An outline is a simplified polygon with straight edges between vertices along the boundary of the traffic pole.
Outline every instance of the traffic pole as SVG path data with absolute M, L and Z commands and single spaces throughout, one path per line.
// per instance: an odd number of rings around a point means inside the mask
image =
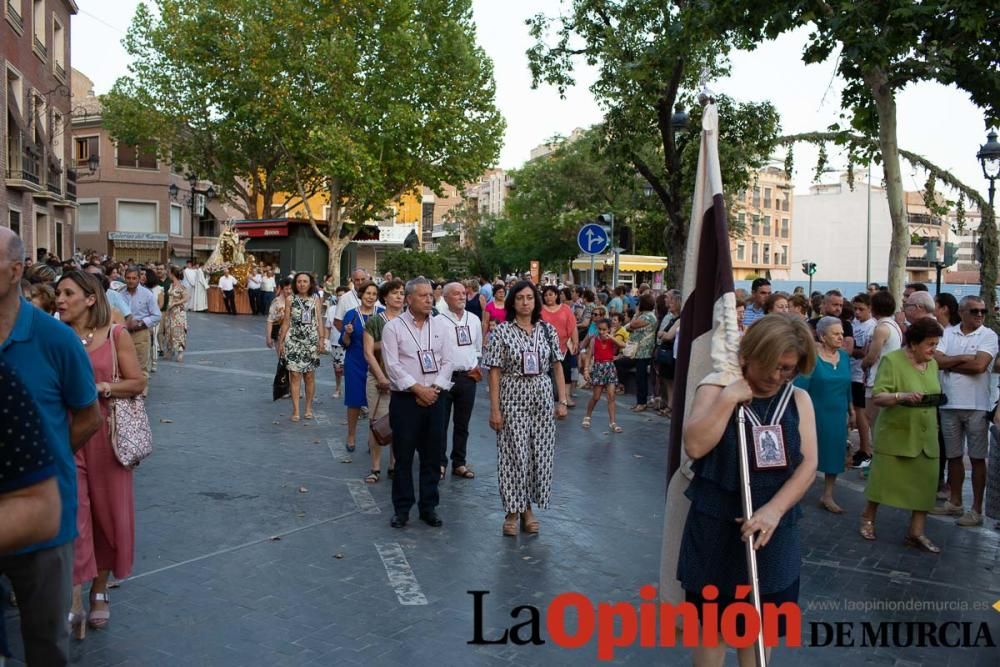
M 590 256 L 590 288 L 593 289 L 595 284 L 595 257 L 592 253 Z

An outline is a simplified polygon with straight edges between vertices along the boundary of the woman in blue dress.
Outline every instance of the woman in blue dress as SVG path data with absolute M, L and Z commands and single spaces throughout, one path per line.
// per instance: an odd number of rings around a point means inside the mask
M 376 306 L 378 298 L 378 287 L 372 282 L 366 282 L 357 289 L 360 299 L 360 306 L 346 313 L 343 322 L 341 344 L 345 351 L 344 369 L 345 387 L 345 403 L 348 419 L 348 433 L 345 445 L 348 452 L 355 452 L 356 432 L 361 409 L 367 407 L 366 386 L 368 367 L 364 354 L 363 336 L 366 323 L 370 317 L 385 309 Z
M 840 319 L 830 316 L 820 318 L 816 328 L 819 340 L 815 369 L 811 375 L 800 375 L 795 381 L 796 386 L 806 390 L 811 398 L 816 417 L 818 440 L 818 469 L 825 474 L 824 491 L 819 504 L 826 510 L 836 514 L 842 513 L 843 509 L 833 500 L 833 493 L 837 476 L 844 472 L 849 423 L 852 427 L 856 418 L 851 395 L 851 382 L 850 359 L 843 349 L 844 333 Z
M 684 451 L 692 460 L 693 480 L 685 493 L 691 501 L 681 543 L 677 572 L 687 602 L 696 606 L 702 626 L 711 618 L 717 626 L 726 607 L 737 601 L 737 588 L 749 584 L 744 543 L 751 540 L 757 553 L 759 587 L 762 603 L 780 604 L 798 601 L 801 557 L 798 502 L 814 481 L 816 466 L 816 431 L 812 405 L 807 394 L 788 383 L 796 372 L 810 372 L 815 362 L 815 346 L 810 329 L 802 322 L 781 314 L 766 315 L 748 328 L 740 343 L 742 375 L 724 387 L 713 384 L 700 384 L 695 395 L 691 413 L 684 425 Z M 750 520 L 743 520 L 739 458 L 739 427 L 737 407 L 745 405 L 748 422 L 746 432 L 753 512 Z M 723 665 L 727 646 L 722 643 L 695 648 L 694 665 Z M 738 649 L 739 664 L 753 664 L 753 647 Z M 702 614 L 706 602 L 717 605 L 715 615 Z M 784 618 L 778 620 L 777 636 L 785 636 Z M 749 428 L 758 421 L 760 428 Z

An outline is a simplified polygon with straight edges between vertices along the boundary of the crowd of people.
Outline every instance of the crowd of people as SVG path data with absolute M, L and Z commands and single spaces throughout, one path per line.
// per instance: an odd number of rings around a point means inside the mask
M 685 432 L 686 452 L 695 461 L 678 577 L 696 605 L 704 582 L 738 583 L 740 541 L 753 538 L 761 551 L 761 587 L 767 601 L 795 600 L 798 595 L 798 503 L 819 470 L 825 475 L 820 504 L 827 512 L 844 513 L 835 498 L 837 477 L 851 467 L 867 478 L 865 507 L 859 519 L 860 537 L 875 540 L 877 508 L 886 504 L 912 513 L 905 543 L 928 553 L 941 551 L 926 533 L 926 514 L 954 516 L 959 527 L 981 526 L 986 515 L 1000 521 L 1000 455 L 997 451 L 998 340 L 985 322 L 986 307 L 978 297 L 930 296 L 923 284 L 908 285 L 902 305 L 877 284 L 847 300 L 836 289 L 822 294 L 774 292 L 767 280 L 757 279 L 748 294 L 737 293 L 743 378 L 727 387 L 700 387 Z M 629 410 L 670 418 L 683 305 L 679 290 L 536 284 L 526 279 L 404 280 L 354 269 L 346 286 L 302 271 L 283 279 L 272 267 L 255 267 L 247 281 L 252 313 L 265 317 L 265 345 L 274 348 L 291 397 L 291 422 L 314 420 L 317 375 L 327 357 L 348 416 L 343 446 L 354 453 L 359 423 L 367 418 L 368 484 L 390 478 L 394 528 L 406 527 L 414 504 L 423 523 L 441 527 L 439 483 L 449 471 L 458 480 L 477 478 L 468 445 L 471 420 L 481 383 L 496 441 L 501 535 L 542 532 L 538 511 L 550 506 L 557 425 L 585 398 L 576 428 L 590 429 L 602 398 L 607 405 L 609 435 L 626 431 L 617 418 L 618 396 L 634 397 Z M 110 623 L 109 579 L 129 576 L 134 556 L 133 473 L 116 460 L 108 419 L 114 400 L 145 396 L 158 359 L 169 356 L 182 363 L 187 343 L 187 310 L 204 310 L 206 281 L 201 266 L 138 265 L 84 255 L 63 263 L 29 263 L 19 237 L 0 228 L 0 390 L 25 399 L 12 426 L 29 435 L 14 476 L 0 466 L 0 566 L 16 593 L 28 663 L 65 665 L 67 632 L 79 638 Z M 741 526 L 733 444 L 737 439 L 737 405 L 752 415 L 755 470 L 752 486 L 757 513 Z M 963 506 L 966 454 L 972 464 L 972 506 Z M 222 286 L 227 311 L 234 314 L 235 279 Z

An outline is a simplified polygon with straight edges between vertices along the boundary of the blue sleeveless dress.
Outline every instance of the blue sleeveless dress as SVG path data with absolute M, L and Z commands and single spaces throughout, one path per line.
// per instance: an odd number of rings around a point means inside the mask
M 688 601 L 699 604 L 703 587 L 711 583 L 719 588 L 719 614 L 727 601 L 733 601 L 736 585 L 747 585 L 748 579 L 744 545 L 736 519 L 743 516 L 739 472 L 737 411 L 733 411 L 720 443 L 709 454 L 693 463 L 694 478 L 685 494 L 692 502 L 685 524 L 676 576 L 688 594 Z M 802 514 L 797 504 L 783 516 L 769 543 L 757 552 L 758 571 L 762 602 L 797 602 L 801 555 L 798 522 Z M 755 508 L 766 504 L 792 475 L 802 459 L 797 406 L 793 396 L 780 422 L 789 465 L 785 470 L 750 471 L 751 495 Z M 777 400 L 767 397 L 752 399 L 751 406 L 764 424 L 770 422 Z M 749 423 L 747 429 L 747 445 L 752 447 Z

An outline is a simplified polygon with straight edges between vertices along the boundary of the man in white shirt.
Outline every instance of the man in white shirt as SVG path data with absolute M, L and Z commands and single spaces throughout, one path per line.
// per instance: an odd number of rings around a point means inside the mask
M 865 376 L 862 364 L 867 352 L 867 346 L 872 337 L 876 324 L 871 312 L 871 299 L 867 293 L 860 293 L 852 299 L 855 317 L 852 323 L 854 346 L 850 353 L 852 400 L 854 406 L 859 437 L 859 448 L 852 458 L 852 468 L 866 468 L 870 463 L 873 454 L 870 424 L 866 413 Z
M 255 315 L 261 314 L 261 290 L 264 277 L 259 266 L 255 266 L 252 272 L 248 277 L 247 286 L 248 296 L 252 314 Z
M 230 273 L 228 268 L 224 270 L 224 275 L 219 280 L 219 287 L 222 293 L 227 314 L 236 315 L 235 296 L 235 289 L 237 282 L 235 278 Z
M 440 310 L 438 319 L 445 327 L 454 351 L 453 362 L 452 386 L 449 391 L 441 393 L 440 397 L 444 404 L 444 426 L 441 439 L 441 471 L 442 477 L 448 464 L 448 425 L 454 411 L 451 463 L 452 476 L 469 479 L 475 478 L 475 474 L 467 464 L 467 446 L 469 434 L 469 424 L 475 403 L 477 384 L 483 377 L 479 367 L 482 354 L 482 331 L 479 318 L 466 311 L 467 291 L 460 281 L 452 281 L 444 285 L 442 295 L 447 307 Z
M 348 289 L 338 300 L 333 321 L 337 333 L 335 336 L 331 331 L 331 341 L 339 345 L 340 335 L 343 325 L 343 320 L 348 312 L 360 306 L 360 300 L 355 289 Z M 356 288 L 368 281 L 368 274 L 363 268 L 355 268 L 352 272 L 351 276 L 353 284 Z
M 948 463 L 948 479 L 950 497 L 942 506 L 933 508 L 930 513 L 958 516 L 957 524 L 961 526 L 979 526 L 983 524 L 983 500 L 987 476 L 986 462 L 989 444 L 989 427 L 988 414 L 992 407 L 991 398 L 990 370 L 998 351 L 998 339 L 996 333 L 984 325 L 987 310 L 984 302 L 977 296 L 964 296 L 959 304 L 960 324 L 946 329 L 935 354 L 941 374 L 942 391 L 949 399 L 940 409 L 942 431 Z M 966 446 L 972 465 L 973 504 L 967 513 L 962 506 L 962 489 L 964 481 L 964 466 L 963 457 Z

